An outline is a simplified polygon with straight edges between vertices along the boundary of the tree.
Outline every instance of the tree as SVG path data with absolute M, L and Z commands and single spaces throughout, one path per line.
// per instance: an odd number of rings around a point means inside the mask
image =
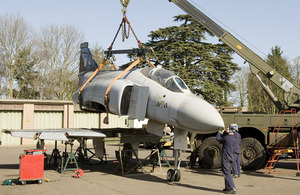
M 0 59 L 0 98 L 5 98 L 5 92 L 4 85 L 2 84 L 5 79 L 5 67 L 2 61 L 1 60 L 3 59 Z
M 253 111 L 269 113 L 274 113 L 274 114 L 278 112 L 278 110 L 274 104 L 265 92 L 264 92 L 262 87 L 256 76 L 251 74 L 249 77 L 248 82 L 248 102 L 249 110 Z M 282 57 L 283 52 L 279 46 L 276 46 L 271 48 L 271 52 L 267 57 L 266 62 L 282 75 L 286 78 L 286 79 L 291 80 L 291 76 L 288 70 L 287 61 L 283 56 Z M 259 74 L 259 75 L 264 83 L 269 86 L 271 90 L 274 94 L 279 100 L 281 102 L 283 102 L 283 91 L 279 88 L 273 83 L 264 75 L 263 74 Z
M 105 56 L 103 48 L 97 45 L 94 46 L 90 49 L 92 50 L 90 50 L 93 56 L 93 58 L 97 64 L 99 67 L 102 62 L 103 64 L 103 61 L 106 56 Z M 102 68 L 102 70 L 111 70 L 113 69 L 111 65 L 109 64 L 112 62 L 106 62 Z
M 10 98 L 14 98 L 14 90 L 20 90 L 21 86 L 18 86 L 19 82 L 16 81 L 16 79 L 21 77 L 22 71 L 19 70 L 23 68 L 18 58 L 23 55 L 25 50 L 28 57 L 32 55 L 35 44 L 33 37 L 34 33 L 30 26 L 26 24 L 23 18 L 18 14 L 17 15 L 11 14 L 6 14 L 0 17 L 0 48 L 1 80 L 1 89 L 3 93 L 2 96 Z
M 290 70 L 291 76 L 295 84 L 299 87 L 300 87 L 300 56 L 297 57 L 293 59 L 291 64 L 289 64 L 289 68 Z
M 79 31 L 77 27 L 70 26 L 66 25 L 50 25 L 49 27 L 45 27 L 41 29 L 41 33 L 39 41 L 40 53 L 40 71 L 39 71 L 41 79 L 41 92 L 44 99 L 49 99 L 70 100 L 74 91 L 76 90 L 78 84 L 77 79 L 79 59 L 79 44 L 83 41 L 84 35 Z
M 237 65 L 231 61 L 233 52 L 229 47 L 222 43 L 214 44 L 206 42 L 206 36 L 213 36 L 209 31 L 189 15 L 179 15 L 174 17 L 176 22 L 181 22 L 181 26 L 173 26 L 159 29 L 150 33 L 151 40 L 146 45 L 154 49 L 159 60 L 162 64 L 163 67 L 174 72 L 184 80 L 192 91 L 193 93 L 202 94 L 207 101 L 216 105 L 228 105 L 229 103 L 227 99 L 228 93 L 235 88 L 229 81 L 234 72 L 239 69 Z M 152 57 L 151 61 L 155 61 L 154 57 Z M 157 65 L 157 61 L 153 63 Z
M 139 59 L 141 57 L 136 54 L 127 54 L 128 59 L 129 57 L 129 62 L 119 66 L 119 70 L 124 70 L 129 66 L 135 61 Z M 142 58 L 142 60 L 133 68 L 143 68 L 149 66 L 145 59 L 146 58 Z M 143 45 L 143 49 L 145 47 L 144 43 Z M 141 49 L 139 48 L 132 48 L 135 49 Z
M 242 67 L 240 71 L 236 72 L 232 78 L 232 81 L 233 83 L 236 87 L 236 91 L 231 94 L 231 96 L 232 100 L 229 102 L 234 102 L 236 107 L 237 106 L 246 107 L 247 105 L 247 86 L 248 78 L 250 71 L 248 67 Z
M 270 101 L 269 97 L 266 97 L 266 95 L 262 88 L 260 83 L 256 77 L 251 73 L 249 73 L 247 85 L 248 91 L 248 110 L 251 111 L 267 113 L 266 107 L 263 105 L 266 105 L 266 102 Z
M 39 96 L 37 85 L 39 82 L 39 78 L 37 77 L 37 73 L 36 66 L 38 62 L 37 58 L 36 57 L 32 51 L 32 49 L 24 48 L 19 52 L 18 51 L 18 55 L 16 58 L 16 63 L 17 67 L 15 79 L 18 85 L 19 86 L 15 88 L 13 92 L 13 97 L 17 99 L 37 99 Z

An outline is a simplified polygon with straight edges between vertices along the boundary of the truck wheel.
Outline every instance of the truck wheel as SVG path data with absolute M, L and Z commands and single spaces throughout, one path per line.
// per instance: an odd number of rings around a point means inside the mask
M 201 164 L 207 168 L 214 169 L 220 168 L 221 166 L 221 162 L 222 146 L 216 139 L 216 137 L 207 137 L 199 147 L 199 160 Z
M 194 150 L 193 150 L 190 156 L 190 165 L 192 169 L 196 164 L 197 159 L 199 156 L 199 147 L 198 147 Z
M 245 138 L 243 139 L 242 140 L 241 146 L 240 163 L 242 168 L 245 169 L 251 170 L 255 170 L 259 169 L 264 165 L 266 157 L 266 153 L 264 148 L 259 141 L 254 138 Z

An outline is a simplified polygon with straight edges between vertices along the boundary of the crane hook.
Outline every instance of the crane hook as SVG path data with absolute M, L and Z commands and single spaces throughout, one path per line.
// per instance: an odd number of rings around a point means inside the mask
M 131 0 L 120 0 L 121 3 L 123 7 L 123 9 L 126 9 L 130 1 Z
M 122 10 L 122 12 L 125 16 L 127 8 L 127 7 L 130 1 L 131 0 L 120 0 L 121 3 L 123 7 Z

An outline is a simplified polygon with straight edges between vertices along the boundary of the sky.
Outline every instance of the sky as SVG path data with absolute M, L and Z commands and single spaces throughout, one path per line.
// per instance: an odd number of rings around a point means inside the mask
M 209 15 L 213 20 L 235 36 L 256 53 L 264 59 L 274 46 L 280 46 L 284 56 L 290 60 L 300 55 L 300 24 L 299 26 L 300 13 L 299 9 L 300 5 L 300 0 L 253 0 L 249 1 L 233 0 L 189 0 L 199 9 Z M 77 26 L 85 35 L 85 41 L 89 42 L 90 46 L 98 45 L 105 49 L 109 47 L 116 33 L 122 19 L 122 6 L 119 0 L 85 0 L 87 1 L 72 0 L 0 0 L 0 16 L 9 13 L 19 13 L 29 25 L 31 25 L 37 32 L 42 27 L 52 24 Z M 173 16 L 186 13 L 172 3 L 167 0 L 131 0 L 127 9 L 127 16 L 138 38 L 142 42 L 147 42 L 149 39 L 148 35 L 153 31 L 170 26 L 179 25 L 173 21 Z M 113 49 L 128 49 L 138 46 L 132 33 L 127 41 L 122 42 L 120 34 L 116 40 Z M 128 62 L 126 56 L 118 55 L 116 63 L 117 66 Z M 243 59 L 236 55 L 233 61 L 240 66 L 244 66 Z M 211 39 L 212 42 L 217 41 L 217 39 Z

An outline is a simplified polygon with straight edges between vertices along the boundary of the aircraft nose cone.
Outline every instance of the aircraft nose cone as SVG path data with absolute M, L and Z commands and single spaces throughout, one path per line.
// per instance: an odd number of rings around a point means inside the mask
M 195 131 L 199 131 L 203 133 L 210 133 L 215 132 L 225 127 L 224 122 L 221 116 L 217 110 L 210 104 L 204 100 L 198 97 L 194 96 L 190 96 L 190 97 L 183 101 L 180 105 L 178 115 L 178 120 L 179 126 L 183 126 L 191 130 Z

